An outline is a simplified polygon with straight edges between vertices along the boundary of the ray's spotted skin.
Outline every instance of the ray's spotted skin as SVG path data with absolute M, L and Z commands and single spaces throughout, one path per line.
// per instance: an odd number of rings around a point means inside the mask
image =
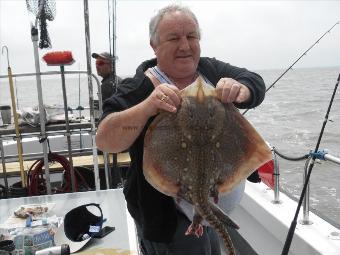
M 219 193 L 229 191 L 247 177 L 256 169 L 272 157 L 270 149 L 262 138 L 250 124 L 231 103 L 223 104 L 217 99 L 215 88 L 198 78 L 195 82 L 182 91 L 182 103 L 176 114 L 163 112 L 158 115 L 148 129 L 144 142 L 144 155 L 143 164 L 144 174 L 148 182 L 160 192 L 178 199 L 183 199 L 194 205 L 195 213 L 193 221 L 186 233 L 201 236 L 203 229 L 200 223 L 204 219 L 217 230 L 230 254 L 236 254 L 226 227 L 240 228 L 216 205 L 208 200 L 212 196 L 217 203 Z

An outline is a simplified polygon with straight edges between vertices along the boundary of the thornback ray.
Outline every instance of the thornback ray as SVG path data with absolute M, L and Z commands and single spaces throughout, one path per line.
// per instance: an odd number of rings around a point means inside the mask
M 187 233 L 196 234 L 200 233 L 200 223 L 203 218 L 219 232 L 228 250 L 233 254 L 234 252 L 233 246 L 225 225 L 238 228 L 237 224 L 221 211 L 216 209 L 217 205 L 208 202 L 210 196 L 214 197 L 216 202 L 219 193 L 228 193 L 238 184 L 249 176 L 252 172 L 272 158 L 271 150 L 267 144 L 254 128 L 240 113 L 233 104 L 223 104 L 217 99 L 215 88 L 207 83 L 199 77 L 195 82 L 181 91 L 182 102 L 180 107 L 176 113 L 161 112 L 153 121 L 147 130 L 144 140 L 143 170 L 146 180 L 157 190 L 176 199 L 184 199 L 193 205 L 195 209 L 195 214 L 193 222 Z

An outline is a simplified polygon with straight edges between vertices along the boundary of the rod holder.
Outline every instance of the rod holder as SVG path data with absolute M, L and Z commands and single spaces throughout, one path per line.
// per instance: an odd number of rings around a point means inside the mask
M 303 217 L 299 222 L 300 224 L 305 225 L 310 225 L 314 223 L 309 219 L 310 203 L 310 183 L 308 183 L 306 188 L 306 192 L 303 201 Z M 307 182 L 306 181 L 308 170 L 311 163 L 312 158 L 309 158 L 306 163 L 305 165 L 303 177 L 303 183 Z
M 272 152 L 274 164 L 274 200 L 271 202 L 275 204 L 279 204 L 281 203 L 280 198 L 280 193 L 279 186 L 280 188 L 280 183 L 279 176 L 280 178 L 279 162 L 277 158 L 277 156 L 275 152 L 274 148 L 272 148 Z

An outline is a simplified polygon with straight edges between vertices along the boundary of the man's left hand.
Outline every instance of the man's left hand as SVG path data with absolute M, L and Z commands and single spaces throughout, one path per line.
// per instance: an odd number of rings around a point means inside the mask
M 216 86 L 216 88 L 217 98 L 223 103 L 243 103 L 249 101 L 251 98 L 251 93 L 248 87 L 237 81 L 231 78 L 221 78 L 218 82 Z

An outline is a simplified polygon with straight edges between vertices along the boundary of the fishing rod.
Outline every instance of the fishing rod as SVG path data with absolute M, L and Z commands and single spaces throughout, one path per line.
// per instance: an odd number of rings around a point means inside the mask
M 23 161 L 23 154 L 22 139 L 19 126 L 19 122 L 18 118 L 16 102 L 14 89 L 12 72 L 11 67 L 9 61 L 9 56 L 8 47 L 3 45 L 2 50 L 2 54 L 4 53 L 4 49 L 6 50 L 7 56 L 8 76 L 10 88 L 10 91 L 11 99 L 13 116 L 16 136 L 16 140 L 18 155 L 20 171 L 21 180 L 22 188 L 26 188 L 27 186 L 26 177 L 24 169 Z
M 108 30 L 109 34 L 109 52 L 112 57 L 112 53 L 111 38 L 111 20 L 110 5 L 110 0 L 107 1 L 108 18 L 108 28 L 109 32 Z
M 116 35 L 116 20 L 115 22 L 116 16 L 116 1 L 114 0 L 108 0 L 108 13 L 109 21 L 108 19 L 109 27 L 109 52 L 112 57 L 111 62 L 111 69 L 114 85 L 114 92 L 116 92 L 117 83 L 116 70 L 116 41 L 115 43 Z
M 111 69 L 112 75 L 114 90 L 113 94 L 117 92 L 118 78 L 116 71 L 116 62 L 117 58 L 116 53 L 116 14 L 117 16 L 116 7 L 116 1 L 114 0 L 108 0 L 109 23 L 109 27 L 110 55 L 112 56 L 111 63 L 112 71 Z M 107 183 L 107 187 L 111 188 L 118 182 L 122 183 L 122 177 L 118 168 L 117 163 L 117 154 L 113 152 L 112 157 L 112 167 L 114 169 L 111 174 L 111 171 L 107 172 L 108 175 L 111 183 Z M 109 154 L 105 153 L 104 154 L 104 163 L 106 167 L 106 161 L 107 162 L 109 162 Z M 112 26 L 110 29 L 110 25 L 112 21 Z M 105 166 L 105 171 L 108 171 L 107 170 Z M 114 173 L 114 177 L 113 175 L 112 173 Z M 111 1 L 111 6 L 110 4 Z
M 269 91 L 288 71 L 292 69 L 293 66 L 311 50 L 327 33 L 331 33 L 330 32 L 334 27 L 340 23 L 340 21 L 338 21 L 328 30 L 320 37 L 305 51 L 285 70 L 271 85 L 267 88 L 265 92 Z M 250 109 L 247 109 L 241 114 L 245 115 Z
M 290 229 L 289 229 L 283 249 L 281 254 L 283 255 L 287 255 L 289 251 L 290 247 L 294 234 L 296 228 L 298 215 L 304 198 L 305 196 L 311 174 L 314 164 L 319 147 L 324 131 L 326 124 L 328 120 L 329 113 L 331 109 L 334 99 L 338 86 L 340 79 L 340 72 L 339 75 L 333 91 L 333 92 L 323 123 L 318 139 L 316 146 L 309 165 L 306 177 L 298 204 L 293 221 L 291 223 Z

